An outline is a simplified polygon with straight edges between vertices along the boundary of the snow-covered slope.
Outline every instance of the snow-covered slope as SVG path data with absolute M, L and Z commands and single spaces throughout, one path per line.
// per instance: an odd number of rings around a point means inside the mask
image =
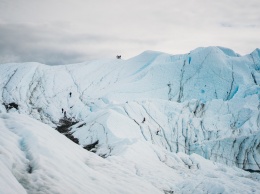
M 121 167 L 103 159 L 90 152 L 88 152 L 72 142 L 64 136 L 60 134 L 48 126 L 37 121 L 29 118 L 24 115 L 10 114 L 2 114 L 0 119 L 1 133 L 1 157 L 0 161 L 1 167 L 1 181 L 0 193 L 63 193 L 142 193 L 146 192 L 155 193 L 160 193 L 159 190 L 147 182 L 141 179 L 127 169 Z M 2 168 L 4 169 L 5 173 L 3 173 Z
M 172 173 L 182 173 L 184 169 L 178 170 L 178 165 L 185 165 L 183 160 L 192 161 L 191 166 L 196 161 L 201 161 L 210 165 L 205 171 L 217 169 L 212 163 L 192 154 L 196 153 L 210 160 L 245 169 L 260 170 L 260 164 L 260 61 L 260 50 L 257 49 L 249 55 L 241 56 L 229 49 L 221 47 L 197 48 L 186 55 L 171 55 L 159 52 L 147 51 L 129 60 L 102 60 L 62 66 L 49 66 L 37 63 L 7 64 L 0 64 L 0 112 L 5 113 L 18 112 L 29 116 L 57 129 L 75 142 L 88 149 L 115 165 L 119 164 L 120 168 L 128 170 L 154 186 L 160 191 L 181 191 L 186 187 L 184 183 L 177 183 Z M 191 179 L 189 184 L 198 184 L 197 188 L 204 187 L 203 178 L 194 183 L 191 171 L 186 169 Z M 223 187 L 227 191 L 236 191 L 232 185 L 237 183 L 233 180 Z M 227 170 L 217 172 L 222 179 Z M 245 186 L 245 192 L 254 192 Z M 204 176 L 200 169 L 196 175 Z M 259 187 L 259 183 L 254 183 L 253 188 Z M 183 174 L 177 176 L 180 180 L 184 178 Z M 233 177 L 237 175 L 228 170 Z M 187 187 L 187 192 L 193 192 Z M 184 153 L 192 155 L 187 157 Z
M 260 187 L 260 175 L 247 172 L 237 168 L 232 168 L 206 160 L 199 156 L 194 154 L 189 156 L 182 153 L 176 154 L 164 150 L 153 144 L 138 140 L 125 142 L 118 142 L 117 148 L 113 150 L 113 155 L 106 160 L 92 153 L 85 150 L 48 126 L 26 116 L 13 113 L 8 114 L 0 114 L 0 125 L 1 129 L 0 144 L 0 167 L 1 171 L 0 176 L 0 193 L 15 193 L 19 194 L 24 193 L 60 193 L 64 194 L 77 193 L 83 194 L 84 193 L 129 193 L 133 194 L 142 193 L 240 193 L 251 193 L 259 191 Z

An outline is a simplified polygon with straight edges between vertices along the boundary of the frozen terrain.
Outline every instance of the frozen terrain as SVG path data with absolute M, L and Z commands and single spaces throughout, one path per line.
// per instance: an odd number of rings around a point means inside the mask
M 181 152 L 177 154 L 165 150 L 154 144 L 137 139 L 131 139 L 115 143 L 111 156 L 106 159 L 104 159 L 82 148 L 45 124 L 23 115 L 19 115 L 15 113 L 0 114 L 0 125 L 1 129 L 0 144 L 0 167 L 1 171 L 0 178 L 0 193 L 6 194 L 13 193 L 21 194 L 24 193 L 40 193 L 44 194 L 49 193 L 81 193 L 107 193 L 120 194 L 124 193 L 134 194 L 153 193 L 151 194 L 162 193 L 257 193 L 260 189 L 260 175 L 256 173 L 250 173 L 235 167 L 228 167 L 224 165 L 211 162 L 195 154 L 189 156 Z
M 85 193 L 87 189 L 94 193 L 253 193 L 260 190 L 259 174 L 246 172 L 240 169 L 260 171 L 260 49 L 242 57 L 230 49 L 219 47 L 197 48 L 188 54 L 180 55 L 172 55 L 158 52 L 148 51 L 128 60 L 101 60 L 61 66 L 49 66 L 37 63 L 0 64 L 0 125 L 1 129 L 0 142 L 0 166 L 1 170 L 0 193 L 73 193 Z M 55 129 L 67 136 L 69 140 L 59 133 Z

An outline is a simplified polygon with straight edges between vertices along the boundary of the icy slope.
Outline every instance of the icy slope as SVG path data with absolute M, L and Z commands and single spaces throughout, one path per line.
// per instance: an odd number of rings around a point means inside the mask
M 171 55 L 159 52 L 147 51 L 129 60 L 103 60 L 63 66 L 48 66 L 36 63 L 10 64 L 2 64 L 0 72 L 0 92 L 1 112 L 18 112 L 26 114 L 55 128 L 60 125 L 64 115 L 62 108 L 66 111 L 66 116 L 74 125 L 69 129 L 72 136 L 78 139 L 79 144 L 103 157 L 110 159 L 113 155 L 113 150 L 118 149 L 118 142 L 125 142 L 137 140 L 155 145 L 174 153 L 182 151 L 188 154 L 197 153 L 209 159 L 246 169 L 259 170 L 260 162 L 259 158 L 260 150 L 259 142 L 260 114 L 260 94 L 260 50 L 258 49 L 246 56 L 240 56 L 230 49 L 219 47 L 197 48 L 186 55 Z
M 108 159 L 104 159 L 92 153 L 85 150 L 48 126 L 24 115 L 13 113 L 7 114 L 0 114 L 0 125 L 1 129 L 0 142 L 0 193 L 63 193 L 61 194 L 79 193 L 153 193 L 251 193 L 259 191 L 260 187 L 260 175 L 249 173 L 235 167 L 232 168 L 206 160 L 199 156 L 194 154 L 190 156 L 183 153 L 175 154 L 168 151 L 148 142 L 137 140 L 118 142 L 112 154 Z
M 146 192 L 153 193 L 160 193 L 159 190 L 146 181 L 141 179 L 127 169 L 121 167 L 105 160 L 71 142 L 70 140 L 46 125 L 22 115 L 12 114 L 3 114 L 0 116 L 1 136 L 1 157 L 0 161 L 1 167 L 1 181 L 0 193 L 7 193 L 11 192 L 16 193 L 97 193 L 142 193 Z

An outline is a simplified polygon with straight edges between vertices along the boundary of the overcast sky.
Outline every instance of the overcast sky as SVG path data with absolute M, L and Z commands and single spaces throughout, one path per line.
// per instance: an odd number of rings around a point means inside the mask
M 118 53 L 125 59 L 135 56 L 146 50 L 154 50 L 174 54 L 186 53 L 198 47 L 205 46 L 222 46 L 230 48 L 243 55 L 251 52 L 256 48 L 260 48 L 260 0 L 160 0 L 59 0 L 0 0 L 0 63 L 34 61 L 52 65 L 57 64 L 64 64 L 80 62 L 87 60 L 106 58 L 114 58 Z

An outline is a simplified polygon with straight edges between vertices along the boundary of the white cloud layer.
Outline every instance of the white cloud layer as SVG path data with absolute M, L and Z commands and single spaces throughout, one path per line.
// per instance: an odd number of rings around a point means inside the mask
M 162 1 L 150 0 L 141 0 L 121 1 L 113 0 L 108 1 L 102 0 L 95 1 L 85 0 L 69 0 L 57 1 L 47 0 L 43 1 L 35 0 L 0 0 L 0 63 L 18 61 L 36 61 L 49 64 L 60 64 L 78 62 L 91 59 L 110 57 L 120 54 L 125 58 L 134 56 L 145 50 L 157 50 L 174 54 L 188 52 L 196 47 L 218 45 L 231 48 L 242 55 L 248 53 L 260 46 L 260 0 L 238 0 L 234 1 L 228 0 L 211 1 L 207 0 L 166 0 Z

